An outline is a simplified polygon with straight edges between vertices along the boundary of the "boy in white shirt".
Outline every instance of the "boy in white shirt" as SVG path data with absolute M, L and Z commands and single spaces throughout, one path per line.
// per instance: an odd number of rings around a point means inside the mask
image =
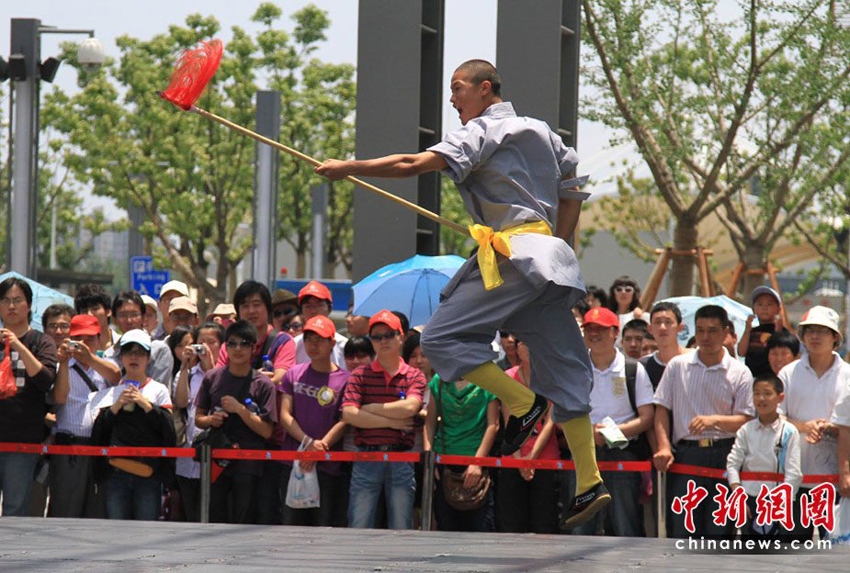
M 747 495 L 747 523 L 742 530 L 743 535 L 764 538 L 783 534 L 779 523 L 769 523 L 763 526 L 756 525 L 756 501 L 763 484 L 772 489 L 778 483 L 746 480 L 742 483 L 739 472 L 764 472 L 784 474 L 784 482 L 792 487 L 790 509 L 794 507 L 795 494 L 802 481 L 799 432 L 795 426 L 781 417 L 776 409 L 784 399 L 784 385 L 778 377 L 772 374 L 764 374 L 757 377 L 753 384 L 753 401 L 758 417 L 746 423 L 738 430 L 735 442 L 727 459 L 727 477 L 732 490 L 743 488 Z

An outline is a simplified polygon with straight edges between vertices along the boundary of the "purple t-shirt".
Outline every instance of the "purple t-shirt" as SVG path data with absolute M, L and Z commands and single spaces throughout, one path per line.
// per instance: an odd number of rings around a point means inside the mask
M 236 377 L 231 374 L 228 367 L 216 367 L 206 372 L 195 400 L 195 408 L 211 415 L 215 407 L 219 407 L 224 396 L 230 395 L 240 402 L 249 397 L 260 409 L 258 416 L 266 422 L 277 425 L 278 417 L 276 395 L 273 384 L 270 379 L 256 370 L 252 370 L 246 377 Z M 269 448 L 266 440 L 247 426 L 238 415 L 232 414 L 226 418 L 222 427 L 230 440 L 239 444 L 240 449 L 251 449 L 264 450 Z M 228 466 L 228 472 L 257 475 L 262 472 L 262 462 L 254 462 L 246 460 L 232 460 Z
M 331 373 L 321 373 L 311 368 L 310 363 L 303 363 L 293 367 L 286 372 L 277 387 L 279 393 L 292 396 L 292 415 L 306 434 L 315 439 L 320 439 L 341 419 L 341 401 L 350 373 L 343 368 Z M 338 463 L 322 462 L 316 466 L 320 470 L 334 475 L 339 473 L 340 467 Z M 282 450 L 297 450 L 300 444 L 286 431 L 282 446 Z M 330 448 L 335 451 L 342 451 L 342 439 Z

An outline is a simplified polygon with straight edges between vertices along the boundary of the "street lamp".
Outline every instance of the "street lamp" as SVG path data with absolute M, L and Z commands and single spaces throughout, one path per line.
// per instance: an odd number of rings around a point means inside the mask
M 51 26 L 43 26 L 38 19 L 13 19 L 11 21 L 11 48 L 8 62 L 0 60 L 0 81 L 11 79 L 14 94 L 13 113 L 14 136 L 13 141 L 12 185 L 7 238 L 7 257 L 9 269 L 30 277 L 35 277 L 37 244 L 36 227 L 36 210 L 37 206 L 40 86 L 40 80 L 52 82 L 61 62 L 53 57 L 41 61 L 40 42 L 42 34 L 85 34 L 89 36 L 78 48 L 78 59 L 86 71 L 96 70 L 105 62 L 105 55 L 101 43 L 93 37 L 94 30 L 62 29 Z

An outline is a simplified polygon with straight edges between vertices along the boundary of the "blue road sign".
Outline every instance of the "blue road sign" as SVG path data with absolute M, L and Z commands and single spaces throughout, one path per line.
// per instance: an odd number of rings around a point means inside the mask
M 130 261 L 131 288 L 137 291 L 141 294 L 145 294 L 158 300 L 162 286 L 171 280 L 171 276 L 170 271 L 157 270 L 153 268 L 153 258 L 149 256 L 133 256 Z

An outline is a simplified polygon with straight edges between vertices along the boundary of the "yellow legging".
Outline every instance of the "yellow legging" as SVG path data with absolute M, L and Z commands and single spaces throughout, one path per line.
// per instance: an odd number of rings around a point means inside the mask
M 593 433 L 589 415 L 583 415 L 565 422 L 561 424 L 576 467 L 577 482 L 575 495 L 585 492 L 602 480 L 596 463 Z M 512 414 L 520 416 L 532 408 L 535 393 L 509 376 L 492 361 L 482 365 L 463 376 L 464 379 L 492 393 L 508 406 Z

